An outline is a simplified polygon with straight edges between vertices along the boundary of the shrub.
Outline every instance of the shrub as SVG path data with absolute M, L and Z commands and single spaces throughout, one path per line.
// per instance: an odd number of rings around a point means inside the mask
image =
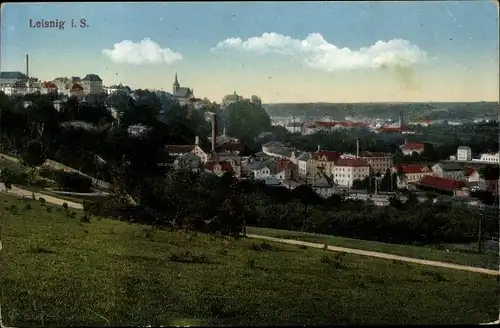
M 80 218 L 80 222 L 85 223 L 90 223 L 90 218 L 87 216 L 85 215 Z M 73 212 L 72 214 L 72 218 L 74 213 L 76 217 L 76 213 Z
M 71 218 L 76 218 L 76 214 L 77 216 L 76 212 L 72 212 L 70 215 Z
M 69 191 L 80 192 L 85 193 L 90 191 L 92 186 L 92 180 L 89 178 L 77 173 L 73 173 L 61 171 L 56 172 L 56 179 L 57 183 L 62 190 Z
M 62 206 L 64 210 L 68 210 L 68 205 L 65 201 L 62 205 Z
M 25 204 L 25 209 L 27 210 L 31 210 L 32 208 L 31 204 L 30 203 L 26 203 L 28 204 Z
M 44 206 L 46 204 L 46 200 L 42 197 L 40 197 L 39 200 L 41 206 Z

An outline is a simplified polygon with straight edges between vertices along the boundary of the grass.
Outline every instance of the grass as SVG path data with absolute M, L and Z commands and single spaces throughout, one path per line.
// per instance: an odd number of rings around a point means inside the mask
M 286 239 L 293 239 L 315 243 L 326 244 L 334 246 L 366 250 L 391 254 L 422 259 L 439 261 L 471 266 L 487 268 L 488 269 L 498 269 L 499 259 L 497 254 L 485 253 L 486 254 L 472 253 L 467 253 L 456 251 L 449 251 L 439 250 L 428 247 L 391 244 L 373 241 L 362 240 L 302 232 L 254 227 L 247 227 L 247 233 Z
M 68 196 L 70 195 L 59 194 L 52 191 L 48 189 L 35 186 L 19 185 L 15 185 L 18 187 L 25 190 L 34 191 L 43 194 L 69 201 L 81 204 L 86 200 L 94 202 L 101 200 L 107 196 L 100 195 L 74 195 Z
M 59 208 L 29 200 L 22 200 L 3 194 L 0 198 L 0 222 L 2 242 L 2 272 L 0 276 L 2 315 L 4 324 L 9 326 L 170 325 L 257 325 L 356 324 L 471 324 L 493 321 L 498 315 L 498 281 L 495 277 L 474 273 L 435 268 L 307 248 L 248 239 L 228 240 L 209 235 L 183 232 L 169 232 L 113 220 L 92 218 L 89 223 L 82 222 L 80 210 L 73 219 Z

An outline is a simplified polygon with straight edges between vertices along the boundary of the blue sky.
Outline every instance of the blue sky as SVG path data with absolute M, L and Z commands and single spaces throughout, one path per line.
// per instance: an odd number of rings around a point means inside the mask
M 88 73 L 98 73 L 107 85 L 122 82 L 136 88 L 151 88 L 171 90 L 173 75 L 178 72 L 181 85 L 192 87 L 196 96 L 218 101 L 226 94 L 235 91 L 245 96 L 257 94 L 266 102 L 361 101 L 413 101 L 498 100 L 498 11 L 494 2 L 478 1 L 436 2 L 426 2 L 276 3 L 123 3 L 8 4 L 2 6 L 1 70 L 24 70 L 24 55 L 30 53 L 30 74 L 46 81 L 59 76 L 82 76 Z M 43 28 L 30 28 L 30 21 L 42 20 L 66 20 L 65 29 Z M 70 28 L 71 20 L 77 24 L 84 17 L 89 27 Z M 136 43 L 136 47 L 114 47 L 125 40 Z M 215 51 L 210 50 L 229 38 L 240 38 L 220 45 Z M 151 41 L 145 43 L 139 44 L 145 37 Z M 379 41 L 385 42 L 377 47 L 372 47 Z

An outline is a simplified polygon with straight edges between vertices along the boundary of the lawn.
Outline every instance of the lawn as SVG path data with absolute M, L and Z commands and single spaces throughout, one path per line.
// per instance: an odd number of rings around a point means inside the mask
M 479 267 L 490 269 L 498 269 L 499 258 L 497 254 L 487 253 L 483 254 L 454 251 L 437 250 L 430 247 L 390 244 L 381 242 L 362 240 L 302 232 L 254 227 L 247 227 L 247 233 L 286 239 L 295 239 L 315 243 L 326 244 L 334 246 L 359 249 L 410 257 L 428 260 L 442 261 L 457 264 Z
M 90 223 L 80 223 L 81 212 L 75 211 L 76 217 L 70 217 L 59 207 L 42 206 L 36 201 L 19 199 L 3 194 L 0 198 L 0 223 L 2 244 L 0 286 L 3 323 L 8 326 L 141 325 L 207 325 L 212 324 L 235 325 L 377 324 L 471 324 L 494 321 L 498 316 L 498 279 L 489 275 L 422 266 L 315 249 L 243 239 L 230 241 L 215 236 L 182 232 L 168 232 L 106 219 L 91 218 Z

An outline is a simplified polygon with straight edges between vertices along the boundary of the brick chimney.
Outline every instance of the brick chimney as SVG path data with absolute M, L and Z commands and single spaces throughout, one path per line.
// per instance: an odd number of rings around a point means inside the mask
M 212 132 L 211 139 L 212 146 L 211 144 L 212 152 L 215 152 L 216 146 L 216 138 L 217 128 L 216 115 L 215 112 L 212 116 Z

